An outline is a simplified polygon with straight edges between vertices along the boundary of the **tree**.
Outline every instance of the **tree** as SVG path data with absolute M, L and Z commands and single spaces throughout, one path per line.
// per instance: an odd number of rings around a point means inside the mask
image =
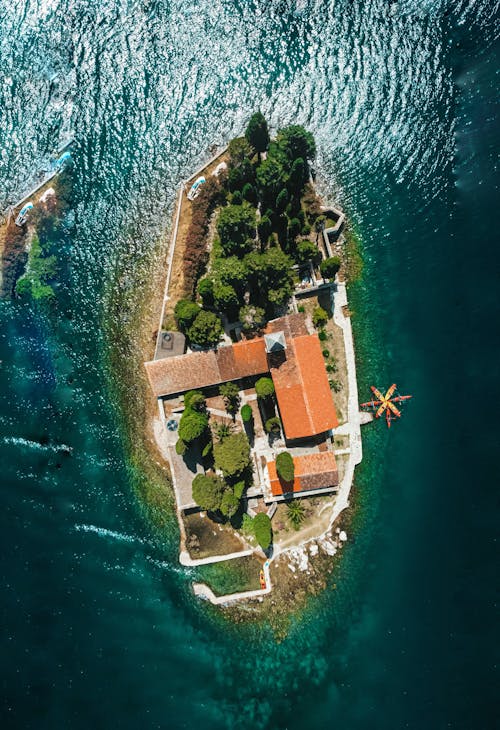
M 238 137 L 240 138 L 235 138 L 230 141 L 228 147 L 228 151 L 230 158 L 230 165 L 234 167 L 239 166 L 244 160 L 249 158 L 252 154 L 252 148 L 245 137 Z
M 265 423 L 265 429 L 266 433 L 271 434 L 279 434 L 281 431 L 281 423 L 280 419 L 276 416 L 275 416 L 268 419 Z
M 297 531 L 305 518 L 305 511 L 302 503 L 299 499 L 295 499 L 289 503 L 287 507 L 287 516 L 292 526 Z
M 231 285 L 216 281 L 214 284 L 213 294 L 215 307 L 220 311 L 225 312 L 238 305 L 238 297 L 236 291 Z
M 264 326 L 266 321 L 265 316 L 265 310 L 255 305 L 244 305 L 239 311 L 239 318 L 242 325 L 242 329 L 246 332 L 252 332 L 260 329 Z
M 234 495 L 235 495 L 237 499 L 241 499 L 245 490 L 246 486 L 245 482 L 246 481 L 242 480 L 233 485 L 233 489 Z
M 244 423 L 249 423 L 252 421 L 253 417 L 253 412 L 251 406 L 248 404 L 244 404 L 241 409 L 241 416 Z
M 341 266 L 341 261 L 339 257 L 333 256 L 322 261 L 320 265 L 320 270 L 323 277 L 330 279 L 334 279 Z
M 292 259 L 279 248 L 271 248 L 263 253 L 253 252 L 247 255 L 244 260 L 249 276 L 249 281 L 253 290 L 257 295 L 262 303 L 271 303 L 280 305 L 286 302 L 293 292 Z
M 206 401 L 204 396 L 202 392 L 197 390 L 190 390 L 185 393 L 184 397 L 184 401 L 185 409 L 189 409 L 194 410 L 200 412 L 206 410 Z
M 221 442 L 233 433 L 233 428 L 232 424 L 223 422 L 217 424 L 214 428 L 214 432 L 218 440 Z
M 296 251 L 296 260 L 300 265 L 307 263 L 310 259 L 315 265 L 321 257 L 321 253 L 315 243 L 309 240 L 302 240 L 297 244 Z
M 304 161 L 314 159 L 316 152 L 316 147 L 313 135 L 300 125 L 291 125 L 278 131 L 276 138 L 277 143 L 279 147 L 286 155 L 291 163 L 301 157 Z
M 295 240 L 301 232 L 302 228 L 302 224 L 298 218 L 293 218 L 289 221 L 288 228 L 288 235 L 291 240 Z
M 314 223 L 314 227 L 317 235 L 315 240 L 318 240 L 319 236 L 320 233 L 324 230 L 326 222 L 326 216 L 325 216 L 321 214 L 317 216 Z
M 226 255 L 236 254 L 241 255 L 251 249 L 255 238 L 256 226 L 256 221 L 255 210 L 246 202 L 241 205 L 229 205 L 221 210 L 217 222 L 217 230 L 219 235 L 222 248 Z
M 247 141 L 255 150 L 259 155 L 267 149 L 269 144 L 269 135 L 267 122 L 260 111 L 253 114 L 249 121 L 247 128 L 245 132 L 245 137 Z
M 220 395 L 224 398 L 224 401 L 227 412 L 231 414 L 235 414 L 239 407 L 240 398 L 239 393 L 239 389 L 237 384 L 232 382 L 228 382 L 220 385 L 219 390 Z
M 214 476 L 210 476 L 203 474 L 197 474 L 193 480 L 192 485 L 192 492 L 194 501 L 204 510 L 213 512 L 220 509 L 224 493 L 224 482 L 220 477 Z
M 322 327 L 327 323 L 328 319 L 328 313 L 321 307 L 319 306 L 314 309 L 312 319 L 313 319 L 313 323 L 315 327 Z
M 227 488 L 224 492 L 222 498 L 220 508 L 221 513 L 226 517 L 230 518 L 237 512 L 240 504 L 240 500 L 236 496 L 231 488 Z
M 256 191 L 254 187 L 251 183 L 247 183 L 243 186 L 242 193 L 242 198 L 246 201 L 253 205 L 257 204 L 257 195 Z
M 284 451 L 278 454 L 276 458 L 276 469 L 279 477 L 286 482 L 293 482 L 294 478 L 294 464 L 292 456 L 289 452 Z
M 273 395 L 275 391 L 274 384 L 271 378 L 267 377 L 261 377 L 256 381 L 255 386 L 256 393 L 258 397 L 264 399 L 269 397 Z
M 264 200 L 268 205 L 273 206 L 276 200 L 278 194 L 282 188 L 285 182 L 285 175 L 284 170 L 280 162 L 274 157 L 268 156 L 268 158 L 261 163 L 257 169 L 256 174 L 258 186 Z
M 270 547 L 272 540 L 272 530 L 271 521 L 267 514 L 260 512 L 254 517 L 252 524 L 255 537 L 262 549 L 266 550 Z
M 214 313 L 203 310 L 199 310 L 199 314 L 187 331 L 187 335 L 191 343 L 203 347 L 215 346 L 219 341 L 223 333 L 223 329 L 221 321 Z
M 277 213 L 282 213 L 284 212 L 289 200 L 288 190 L 284 187 L 278 194 L 276 198 L 275 208 Z
M 257 225 L 258 235 L 260 240 L 262 244 L 266 244 L 272 232 L 272 223 L 270 219 L 267 215 L 263 215 Z
M 174 315 L 178 326 L 184 333 L 190 327 L 200 312 L 200 307 L 195 303 L 190 300 L 182 299 L 177 302 L 174 311 Z
M 206 277 L 199 281 L 197 288 L 198 293 L 202 299 L 204 306 L 212 306 L 214 302 L 214 283 L 212 278 Z
M 236 477 L 241 475 L 250 465 L 250 446 L 247 438 L 244 433 L 236 433 L 228 436 L 221 442 L 215 444 L 214 448 L 215 466 L 221 470 L 225 477 Z
M 187 447 L 186 443 L 179 438 L 176 443 L 175 448 L 176 453 L 180 456 L 184 455 L 187 449 Z
M 208 425 L 208 415 L 205 413 L 195 411 L 188 408 L 184 410 L 179 423 L 178 433 L 181 440 L 188 445 L 203 434 Z
M 234 205 L 241 205 L 242 203 L 242 194 L 239 190 L 235 190 L 232 196 L 231 200 L 231 204 Z
M 226 258 L 218 258 L 214 263 L 212 269 L 212 274 L 214 281 L 218 281 L 223 284 L 232 286 L 237 292 L 243 290 L 248 278 L 248 272 L 244 262 L 235 256 L 231 256 Z
M 303 157 L 298 157 L 293 162 L 289 178 L 289 188 L 292 196 L 299 196 L 306 181 L 306 166 Z

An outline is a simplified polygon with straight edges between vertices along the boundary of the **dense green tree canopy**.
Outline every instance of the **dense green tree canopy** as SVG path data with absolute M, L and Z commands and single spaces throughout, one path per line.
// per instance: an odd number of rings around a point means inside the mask
M 241 205 L 230 205 L 222 209 L 217 220 L 217 230 L 220 238 L 220 242 L 225 255 L 242 254 L 251 249 L 255 238 L 256 230 L 256 221 L 255 210 L 246 202 Z
M 271 378 L 267 377 L 261 377 L 256 381 L 255 385 L 255 389 L 258 397 L 263 398 L 269 397 L 274 394 L 275 391 L 274 384 Z
M 289 452 L 284 451 L 284 452 L 279 453 L 276 459 L 276 469 L 279 477 L 286 482 L 292 482 L 294 479 L 294 464 L 292 456 Z
M 199 412 L 186 407 L 180 419 L 178 433 L 179 437 L 184 443 L 189 444 L 202 435 L 208 426 L 208 415 L 203 412 Z
M 285 173 L 282 165 L 275 157 L 269 157 L 261 163 L 257 169 L 257 182 L 263 198 L 266 203 L 273 207 L 277 196 L 282 189 L 285 183 Z
M 264 327 L 266 321 L 264 309 L 255 305 L 244 305 L 239 311 L 239 317 L 242 327 L 245 332 L 253 332 Z
M 238 297 L 236 291 L 231 285 L 223 283 L 219 281 L 215 281 L 214 283 L 213 294 L 214 304 L 218 311 L 226 311 L 238 305 Z
M 314 242 L 309 240 L 304 240 L 297 243 L 295 257 L 298 263 L 301 264 L 307 263 L 310 259 L 316 265 L 321 258 L 321 253 Z
M 245 137 L 248 143 L 259 153 L 264 152 L 267 148 L 269 144 L 269 135 L 267 122 L 260 111 L 253 114 L 249 121 L 245 134 Z
M 199 314 L 187 331 L 187 335 L 191 343 L 203 347 L 215 346 L 219 341 L 223 333 L 223 329 L 221 321 L 214 313 L 202 310 L 199 310 Z
M 316 152 L 316 147 L 313 135 L 300 125 L 291 125 L 278 131 L 276 139 L 279 147 L 286 155 L 291 162 L 299 158 L 305 161 L 314 159 Z
M 270 546 L 272 541 L 272 528 L 271 521 L 267 514 L 260 512 L 254 517 L 252 524 L 255 537 L 260 546 L 266 551 Z
M 228 436 L 221 442 L 215 444 L 214 448 L 215 464 L 223 473 L 227 477 L 232 477 L 241 475 L 250 464 L 250 446 L 247 438 L 244 433 L 236 433 Z
M 227 488 L 224 492 L 222 497 L 220 509 L 221 513 L 226 517 L 230 518 L 237 512 L 240 504 L 240 500 L 238 498 L 234 493 L 232 489 Z
M 224 484 L 223 480 L 216 476 L 210 476 L 203 474 L 198 474 L 194 479 L 192 483 L 192 491 L 194 500 L 202 509 L 214 512 L 220 510 L 224 492 Z
M 320 268 L 322 276 L 329 279 L 334 279 L 341 266 L 341 261 L 339 257 L 335 256 L 328 258 L 321 262 Z
M 317 327 L 323 327 L 327 323 L 328 319 L 328 313 L 320 305 L 314 309 L 313 314 L 313 324 Z
M 227 412 L 232 414 L 236 413 L 239 407 L 240 399 L 239 392 L 239 388 L 237 384 L 232 382 L 228 382 L 220 385 L 219 390 L 220 395 L 223 397 L 225 405 Z
M 189 408 L 196 411 L 204 411 L 206 408 L 206 403 L 205 398 L 202 392 L 198 390 L 191 390 L 186 392 L 184 396 L 184 400 L 185 408 Z
M 214 284 L 213 279 L 209 277 L 205 277 L 200 280 L 197 287 L 198 294 L 201 296 L 204 306 L 212 306 L 214 302 Z
M 200 312 L 200 307 L 191 300 L 183 299 L 177 302 L 174 311 L 174 315 L 178 326 L 184 333 L 190 327 Z

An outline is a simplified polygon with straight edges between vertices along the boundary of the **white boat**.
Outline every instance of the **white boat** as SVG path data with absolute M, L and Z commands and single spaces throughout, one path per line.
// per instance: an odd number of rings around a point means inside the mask
M 29 211 L 34 207 L 33 203 L 30 201 L 24 205 L 21 209 L 16 219 L 15 220 L 15 224 L 21 228 L 26 222 L 28 218 Z
M 188 200 L 192 201 L 196 198 L 199 193 L 201 185 L 206 182 L 205 178 L 202 176 L 195 181 L 190 190 L 187 196 Z
M 227 163 L 225 162 L 221 162 L 215 169 L 212 174 L 212 176 L 218 177 L 221 172 L 227 169 Z

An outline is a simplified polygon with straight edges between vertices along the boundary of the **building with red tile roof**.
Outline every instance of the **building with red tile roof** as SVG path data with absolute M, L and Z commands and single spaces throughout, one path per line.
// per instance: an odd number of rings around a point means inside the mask
M 152 390 L 156 397 L 172 396 L 193 389 L 203 388 L 226 382 L 270 373 L 275 387 L 276 397 L 285 435 L 288 440 L 302 439 L 318 435 L 336 427 L 338 422 L 325 367 L 320 342 L 316 333 L 309 333 L 304 315 L 294 314 L 271 321 L 266 328 L 266 337 L 242 341 L 230 346 L 223 346 L 215 350 L 196 352 L 180 356 L 146 362 L 145 366 Z
M 293 457 L 294 467 L 294 482 L 285 482 L 278 476 L 275 461 L 268 462 L 267 466 L 272 496 L 274 497 L 305 492 L 313 490 L 327 490 L 336 487 L 339 481 L 337 464 L 333 452 L 328 451 Z

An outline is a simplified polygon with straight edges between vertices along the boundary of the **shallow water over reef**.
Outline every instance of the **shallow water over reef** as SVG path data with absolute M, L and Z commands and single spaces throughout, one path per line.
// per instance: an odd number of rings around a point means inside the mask
M 69 130 L 74 130 L 74 220 L 67 245 L 69 275 L 59 288 L 57 309 L 49 316 L 18 302 L 0 301 L 0 455 L 2 467 L 2 726 L 16 728 L 88 727 L 229 728 L 472 728 L 493 726 L 492 646 L 493 414 L 484 396 L 494 379 L 491 323 L 497 310 L 493 274 L 498 135 L 494 105 L 498 62 L 498 3 L 491 0 L 373 1 L 133 2 L 34 1 L 0 2 L 0 198 L 8 199 Z M 120 379 L 119 356 L 111 373 L 106 368 L 116 332 L 134 318 L 134 311 L 109 307 L 116 286 L 133 296 L 150 270 L 152 252 L 169 219 L 178 181 L 207 157 L 209 147 L 238 134 L 258 106 L 274 127 L 299 121 L 315 132 L 319 150 L 316 168 L 322 189 L 344 208 L 360 236 L 365 264 L 363 279 L 350 289 L 362 394 L 370 384 L 396 382 L 415 397 L 395 429 L 369 427 L 358 481 L 356 521 L 333 588 L 314 601 L 284 642 L 277 644 L 267 629 L 233 627 L 213 619 L 190 595 L 188 573 L 177 566 L 175 526 L 158 538 L 145 520 L 133 493 L 118 411 L 109 386 Z

